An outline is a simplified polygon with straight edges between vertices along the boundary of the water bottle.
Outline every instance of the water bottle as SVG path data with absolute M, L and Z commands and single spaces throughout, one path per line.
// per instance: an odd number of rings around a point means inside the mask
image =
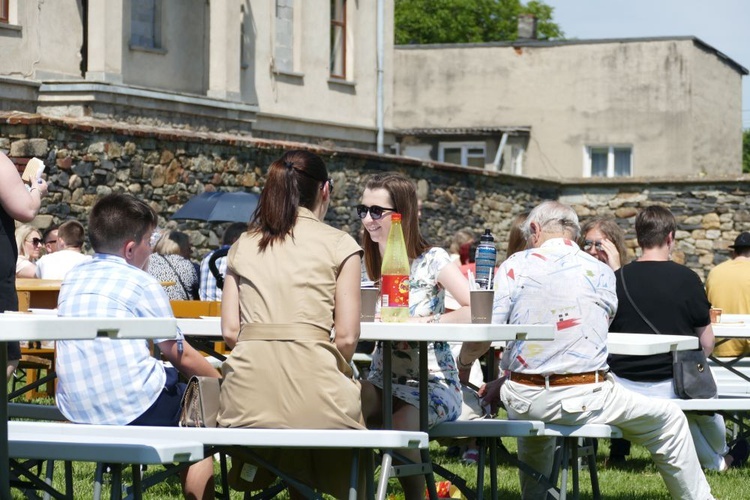
M 394 212 L 391 216 L 391 224 L 381 268 L 381 321 L 386 322 L 403 322 L 409 318 L 409 283 L 410 267 L 401 222 L 401 214 Z
M 479 289 L 492 289 L 492 280 L 494 276 L 494 271 L 496 260 L 496 248 L 494 242 L 494 238 L 489 229 L 485 229 L 484 234 L 480 237 L 480 241 L 477 247 L 475 256 L 476 272 L 476 282 Z

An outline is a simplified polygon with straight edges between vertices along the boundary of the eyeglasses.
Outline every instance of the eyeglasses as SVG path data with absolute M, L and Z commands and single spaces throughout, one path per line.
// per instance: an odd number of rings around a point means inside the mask
M 155 247 L 161 236 L 161 231 L 157 229 L 152 232 L 149 238 L 149 244 L 152 249 Z
M 54 244 L 58 241 L 55 239 L 51 240 L 49 240 L 45 241 L 45 245 L 50 244 Z
M 356 206 L 357 215 L 360 219 L 364 219 L 369 211 L 370 217 L 374 220 L 379 220 L 384 216 L 384 212 L 392 212 L 396 210 L 391 208 L 386 208 L 375 205 L 369 207 L 365 205 L 361 204 Z
M 601 241 L 585 240 L 584 239 L 583 249 L 584 251 L 588 251 L 592 249 L 592 247 L 594 247 L 598 250 L 602 250 L 602 246 Z
M 42 242 L 43 241 L 39 238 L 35 238 L 37 237 L 34 238 L 25 240 L 26 242 L 31 243 L 32 243 L 33 246 L 39 246 Z

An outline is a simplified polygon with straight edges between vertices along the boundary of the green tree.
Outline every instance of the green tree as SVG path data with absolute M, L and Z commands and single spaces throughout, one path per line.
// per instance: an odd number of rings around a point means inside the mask
M 743 173 L 750 173 L 750 129 L 748 129 L 743 131 L 743 148 L 742 159 Z
M 409 44 L 468 43 L 500 41 L 511 41 L 517 39 L 517 22 L 519 14 L 532 14 L 536 16 L 538 37 L 544 39 L 561 38 L 565 35 L 560 28 L 552 19 L 553 7 L 546 5 L 542 1 L 532 0 L 525 5 L 519 0 L 395 0 L 395 42 L 400 45 Z

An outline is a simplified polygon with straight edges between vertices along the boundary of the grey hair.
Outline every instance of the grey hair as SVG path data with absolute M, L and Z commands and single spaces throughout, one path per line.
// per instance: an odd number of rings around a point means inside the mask
M 573 240 L 577 240 L 580 232 L 580 227 L 578 217 L 575 211 L 569 206 L 556 201 L 550 201 L 548 200 L 541 203 L 532 210 L 526 220 L 521 227 L 522 232 L 527 241 L 530 241 L 532 234 L 531 227 L 531 223 L 536 223 L 544 232 L 553 231 L 559 231 L 567 234 L 566 236 Z

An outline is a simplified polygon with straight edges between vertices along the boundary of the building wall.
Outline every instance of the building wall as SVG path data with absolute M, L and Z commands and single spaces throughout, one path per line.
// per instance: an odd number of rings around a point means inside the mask
M 531 139 L 524 163 L 524 175 L 560 178 L 583 176 L 585 145 L 633 145 L 633 175 L 697 175 L 701 171 L 695 160 L 703 160 L 716 149 L 731 152 L 721 159 L 722 172 L 740 173 L 740 127 L 730 131 L 722 122 L 739 116 L 741 105 L 741 74 L 697 46 L 692 38 L 680 39 L 545 43 L 396 47 L 394 64 L 394 125 L 397 129 L 531 126 Z M 709 146 L 705 140 L 696 140 L 695 128 L 720 128 L 722 133 L 711 133 Z
M 112 125 L 45 118 L 34 115 L 0 113 L 0 149 L 16 157 L 38 156 L 46 162 L 50 191 L 35 222 L 41 228 L 73 217 L 84 222 L 96 199 L 113 191 L 129 192 L 148 201 L 161 214 L 163 226 L 177 227 L 190 233 L 197 259 L 217 243 L 224 226 L 191 221 L 176 223 L 168 218 L 191 197 L 205 190 L 246 190 L 261 191 L 269 164 L 290 148 L 308 148 L 324 157 L 336 186 L 326 221 L 356 237 L 361 225 L 352 207 L 358 203 L 367 177 L 376 172 L 397 170 L 413 178 L 424 201 L 420 226 L 432 243 L 446 246 L 456 230 L 467 228 L 479 234 L 486 227 L 494 233 L 501 256 L 505 251 L 510 223 L 515 215 L 527 211 L 544 199 L 558 199 L 573 206 L 581 219 L 595 215 L 612 215 L 626 231 L 630 256 L 635 257 L 634 217 L 641 208 L 655 203 L 670 207 L 678 220 L 677 245 L 672 258 L 696 271 L 701 277 L 730 254 L 728 247 L 741 231 L 750 231 L 750 176 L 740 176 L 732 180 L 716 177 L 678 181 L 660 178 L 594 179 L 573 182 L 533 179 L 361 151 L 345 150 L 235 136 L 174 130 L 150 133 Z
M 131 46 L 130 39 L 131 27 L 131 6 L 129 0 L 124 0 L 123 5 L 123 83 L 131 85 L 177 92 L 205 95 L 208 87 L 208 3 L 204 0 L 162 0 L 162 21 L 161 26 L 162 50 L 147 50 Z M 237 3 L 237 14 L 239 17 L 239 4 L 234 0 L 223 0 Z
M 376 123 L 376 95 L 377 73 L 376 32 L 377 0 L 347 0 L 347 76 L 345 81 L 330 78 L 329 64 L 330 48 L 329 36 L 330 12 L 330 0 L 287 1 L 294 9 L 294 23 L 293 70 L 288 70 L 285 64 L 275 64 L 277 31 L 286 27 L 277 25 L 275 1 L 251 2 L 244 32 L 253 35 L 251 46 L 255 57 L 243 71 L 242 92 L 244 101 L 254 97 L 261 106 L 254 132 L 256 136 L 286 134 L 288 139 L 298 140 L 318 134 L 324 136 L 311 142 L 319 142 L 327 137 L 339 143 L 349 141 L 349 145 L 372 149 L 375 143 Z M 392 73 L 393 32 L 393 0 L 386 0 L 385 41 L 385 75 Z M 390 103 L 392 85 L 387 77 L 385 83 L 385 102 Z M 387 109 L 385 126 L 390 128 L 390 109 Z M 291 118 L 298 121 L 290 128 L 287 121 Z M 255 31 L 247 28 L 250 20 Z
M 35 2 L 15 1 L 11 9 L 12 18 L 9 26 L 0 27 L 0 76 L 39 80 L 49 78 L 62 79 L 81 78 L 81 49 L 83 41 L 83 31 L 80 0 L 57 0 L 40 6 Z

